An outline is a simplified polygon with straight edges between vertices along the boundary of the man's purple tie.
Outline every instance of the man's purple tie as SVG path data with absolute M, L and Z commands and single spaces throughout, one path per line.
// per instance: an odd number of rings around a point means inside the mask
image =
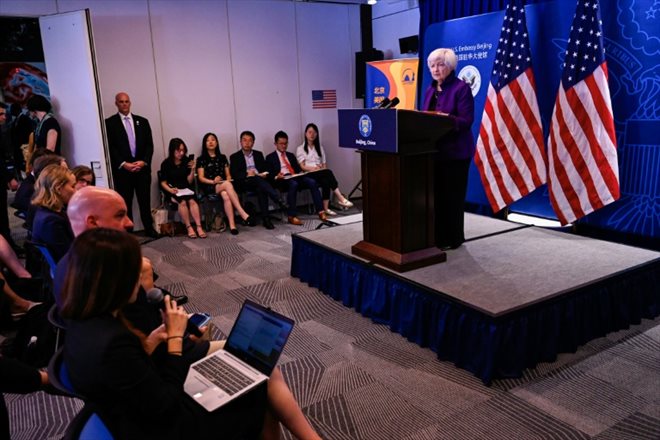
M 130 150 L 131 150 L 131 154 L 134 158 L 136 154 L 136 142 L 135 135 L 131 121 L 131 120 L 128 116 L 124 116 L 124 123 L 128 137 Z

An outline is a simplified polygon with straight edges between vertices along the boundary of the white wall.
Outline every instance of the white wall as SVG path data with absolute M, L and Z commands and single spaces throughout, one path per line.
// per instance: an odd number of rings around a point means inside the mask
M 311 110 L 311 89 L 337 89 L 339 108 L 361 107 L 362 102 L 354 100 L 354 53 L 360 50 L 359 7 L 355 5 L 323 4 L 272 0 L 192 0 L 188 1 L 142 0 L 1 0 L 0 15 L 36 16 L 90 8 L 104 114 L 108 117 L 115 112 L 114 95 L 123 90 L 131 96 L 134 112 L 149 119 L 154 133 L 155 152 L 153 161 L 156 169 L 166 155 L 167 143 L 171 137 L 183 137 L 192 153 L 199 154 L 203 134 L 211 130 L 219 135 L 222 151 L 229 155 L 238 149 L 238 134 L 243 130 L 252 130 L 257 136 L 256 145 L 266 153 L 273 150 L 273 135 L 280 128 L 288 132 L 292 149 L 301 142 L 304 125 L 308 122 L 316 122 L 331 165 L 344 192 L 348 192 L 360 178 L 359 156 L 351 151 L 337 149 L 337 110 Z M 154 201 L 158 191 L 154 185 Z
M 375 48 L 384 52 L 385 59 L 393 59 L 402 58 L 399 48 L 399 39 L 405 37 L 419 34 L 419 22 L 420 14 L 417 0 L 382 0 L 372 7 L 373 44 Z

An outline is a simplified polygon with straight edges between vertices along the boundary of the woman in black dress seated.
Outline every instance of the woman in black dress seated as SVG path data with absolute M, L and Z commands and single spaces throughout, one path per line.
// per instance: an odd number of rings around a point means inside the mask
M 217 136 L 213 133 L 207 133 L 203 138 L 201 156 L 198 165 L 198 176 L 200 182 L 210 187 L 210 191 L 214 192 L 222 197 L 225 214 L 228 220 L 231 234 L 236 236 L 239 232 L 235 224 L 234 210 L 236 210 L 246 225 L 251 226 L 256 226 L 255 222 L 243 208 L 231 181 L 229 163 L 225 155 L 221 154 Z
M 167 295 L 164 300 L 163 324 L 147 336 L 132 327 L 123 316 L 122 308 L 136 299 L 142 258 L 139 244 L 133 236 L 121 231 L 98 228 L 83 232 L 73 244 L 63 286 L 63 301 L 61 316 L 68 320 L 64 357 L 74 389 L 92 403 L 115 438 L 126 439 L 204 439 L 219 438 L 228 439 L 279 438 L 280 420 L 298 439 L 320 439 L 309 424 L 284 381 L 280 371 L 276 369 L 266 383 L 212 412 L 208 412 L 184 392 L 183 385 L 190 365 L 182 355 L 182 342 L 188 318 L 188 314 Z M 150 356 L 159 344 L 166 344 L 167 354 L 162 358 L 155 359 Z
M 162 162 L 160 172 L 160 182 L 161 190 L 172 200 L 178 204 L 178 212 L 187 229 L 188 237 L 193 238 L 199 237 L 206 238 L 207 236 L 202 226 L 199 206 L 196 201 L 194 192 L 191 187 L 194 179 L 195 165 L 195 160 L 187 156 L 188 149 L 184 142 L 179 138 L 172 138 L 169 144 L 169 156 Z M 191 214 L 195 222 L 196 226 L 196 230 L 192 227 L 190 219 Z M 188 192 L 188 194 L 179 194 L 184 191 Z

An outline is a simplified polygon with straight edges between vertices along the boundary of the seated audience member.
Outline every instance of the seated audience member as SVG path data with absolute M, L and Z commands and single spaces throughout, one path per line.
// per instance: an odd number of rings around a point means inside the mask
M 0 323 L 2 323 L 2 328 L 6 328 L 3 321 L 5 317 L 10 317 L 13 322 L 21 320 L 27 313 L 30 309 L 42 303 L 27 300 L 16 293 L 7 282 L 7 281 L 1 271 L 0 274 Z
M 8 213 L 8 205 L 7 190 L 16 191 L 18 187 L 18 183 L 15 177 L 15 174 L 11 166 L 6 162 L 5 157 L 7 152 L 5 148 L 5 142 L 9 147 L 9 139 L 4 139 L 4 133 L 10 134 L 10 124 L 5 125 L 7 118 L 7 112 L 5 104 L 0 101 L 0 186 L 0 235 L 6 239 L 14 249 L 18 247 L 13 240 L 10 227 Z
M 38 369 L 11 358 L 0 356 L 0 440 L 10 440 L 9 418 L 5 402 L 2 393 L 10 393 L 25 394 L 37 391 L 49 384 L 48 376 L 47 372 Z
M 187 155 L 188 149 L 184 142 L 179 138 L 174 138 L 170 140 L 168 157 L 162 162 L 160 170 L 160 183 L 161 189 L 168 198 L 178 204 L 178 211 L 187 229 L 188 237 L 193 239 L 198 237 L 206 239 L 207 236 L 202 226 L 199 207 L 196 201 L 192 185 L 194 180 L 195 166 L 195 159 L 190 159 Z M 180 190 L 190 190 L 193 194 L 179 194 Z M 191 214 L 196 224 L 196 230 L 192 227 L 190 218 Z
M 30 117 L 27 108 L 23 109 L 20 103 L 14 102 L 10 107 L 10 112 L 12 119 L 10 129 L 10 136 L 12 143 L 12 150 L 14 161 L 14 168 L 17 172 L 17 176 L 20 180 L 20 171 L 26 169 L 25 159 L 22 146 L 28 144 L 30 135 L 34 130 L 35 125 Z
M 107 228 L 125 232 L 131 230 L 134 226 L 128 215 L 124 199 L 114 190 L 96 187 L 85 187 L 75 193 L 68 204 L 67 212 L 73 233 L 77 236 L 90 229 L 101 228 Z M 143 257 L 140 269 L 140 288 L 135 302 L 125 307 L 123 313 L 127 320 L 139 331 L 147 335 L 162 324 L 162 320 L 158 304 L 152 303 L 147 295 L 154 287 L 154 275 L 151 263 L 148 258 Z M 192 361 L 198 360 L 209 352 L 217 350 L 217 342 L 200 341 L 194 342 L 186 338 L 184 350 L 186 357 Z M 56 270 L 53 289 L 55 300 L 60 309 L 62 305 L 62 288 L 68 265 L 68 252 L 58 263 Z
M 31 275 L 23 266 L 17 255 L 9 243 L 0 235 L 0 271 L 4 265 L 16 278 L 31 278 Z
M 35 148 L 45 148 L 57 154 L 61 154 L 61 129 L 59 124 L 52 112 L 52 107 L 50 101 L 42 95 L 34 95 L 27 100 L 27 107 L 30 113 L 35 117 L 38 122 L 34 132 L 34 142 Z
M 239 232 L 236 226 L 234 214 L 234 210 L 236 210 L 245 224 L 249 226 L 255 226 L 256 224 L 246 211 L 243 209 L 238 196 L 231 182 L 232 178 L 228 161 L 225 155 L 221 154 L 217 137 L 214 133 L 206 133 L 203 138 L 201 156 L 197 165 L 198 178 L 201 183 L 210 186 L 211 190 L 220 195 L 223 201 L 224 208 L 229 224 L 231 235 L 237 235 Z
M 309 188 L 314 202 L 314 206 L 321 221 L 327 221 L 327 216 L 323 207 L 321 196 L 318 186 L 315 180 L 307 176 L 289 177 L 303 172 L 295 157 L 292 153 L 287 152 L 288 144 L 288 135 L 282 131 L 278 131 L 275 136 L 275 145 L 276 151 L 272 152 L 265 158 L 268 163 L 276 185 L 287 192 L 288 216 L 288 223 L 295 225 L 303 225 L 303 223 L 297 216 L 296 204 L 297 198 L 297 193 L 299 188 Z
M 298 147 L 296 153 L 296 157 L 299 164 L 303 171 L 310 172 L 315 172 L 309 176 L 316 180 L 321 189 L 324 209 L 327 215 L 337 215 L 329 207 L 330 192 L 332 191 L 337 198 L 337 203 L 343 208 L 349 209 L 354 204 L 348 200 L 341 192 L 338 187 L 338 183 L 332 171 L 327 168 L 327 157 L 321 144 L 317 126 L 311 123 L 306 126 L 304 134 L 305 138 L 303 144 Z
M 182 342 L 188 319 L 188 314 L 169 297 L 165 297 L 163 317 L 164 324 L 145 337 L 128 325 L 122 313 L 123 306 L 136 300 L 139 284 L 140 248 L 136 239 L 129 234 L 113 230 L 99 228 L 84 232 L 75 241 L 69 255 L 69 266 L 64 279 L 62 317 L 68 320 L 67 337 L 64 347 L 64 357 L 74 389 L 95 405 L 115 438 L 149 438 L 168 439 L 191 438 L 279 438 L 279 421 L 283 422 L 293 435 L 302 439 L 319 439 L 300 409 L 279 371 L 275 369 L 269 381 L 213 412 L 208 412 L 184 393 L 183 386 L 190 363 L 182 356 Z M 167 355 L 157 363 L 149 356 L 158 344 L 167 348 Z
M 35 194 L 31 203 L 36 207 L 33 220 L 32 235 L 32 241 L 46 245 L 55 261 L 59 261 L 68 250 L 74 237 L 66 213 L 66 206 L 75 192 L 75 178 L 69 170 L 58 165 L 49 165 L 40 173 L 35 186 Z
M 95 176 L 93 171 L 91 168 L 84 165 L 79 165 L 71 169 L 71 171 L 76 179 L 76 190 L 80 189 L 87 186 L 95 186 Z
M 262 152 L 253 149 L 255 138 L 254 134 L 250 131 L 243 131 L 240 136 L 241 150 L 234 153 L 230 156 L 230 166 L 231 176 L 233 177 L 235 186 L 238 191 L 252 191 L 256 192 L 263 225 L 266 229 L 274 229 L 274 226 L 268 216 L 268 197 L 282 209 L 286 208 L 278 193 L 271 185 L 268 178 L 268 166 L 265 160 Z
M 12 279 L 11 283 L 16 287 L 23 282 L 31 278 L 31 274 L 24 268 L 10 244 L 0 235 L 0 284 L 1 288 L 0 303 L 0 313 L 4 312 L 5 317 L 11 315 L 12 320 L 16 321 L 22 318 L 31 308 L 40 303 L 30 301 L 20 296 L 11 286 L 7 281 L 2 270 L 4 265 L 7 269 L 7 275 Z
M 35 172 L 35 163 L 40 165 L 39 171 L 46 166 L 51 164 L 64 162 L 66 164 L 65 160 L 60 156 L 56 155 L 49 150 L 45 149 L 36 149 L 28 159 L 28 166 L 29 170 L 25 178 L 20 184 L 15 195 L 12 207 L 26 214 L 29 209 L 31 198 L 34 192 L 34 185 L 39 174 Z M 41 160 L 38 159 L 47 155 L 49 159 Z
M 64 158 L 58 155 L 52 154 L 48 154 L 35 160 L 33 172 L 35 180 L 35 184 L 42 170 L 51 165 L 58 165 L 68 170 L 67 164 Z M 32 185 L 31 190 L 27 212 L 25 226 L 29 232 L 28 237 L 30 240 L 34 216 L 36 208 L 31 201 L 34 196 L 34 185 Z M 30 191 L 29 187 L 27 191 Z

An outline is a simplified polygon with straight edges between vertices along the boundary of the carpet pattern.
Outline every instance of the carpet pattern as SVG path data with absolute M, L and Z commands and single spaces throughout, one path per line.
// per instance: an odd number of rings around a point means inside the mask
M 555 362 L 539 364 L 535 369 L 527 370 L 522 378 L 497 380 L 489 387 L 467 372 L 437 359 L 435 354 L 372 322 L 316 290 L 290 277 L 291 233 L 314 229 L 319 223 L 313 216 L 302 216 L 305 226 L 297 227 L 277 222 L 275 231 L 241 226 L 239 235 L 209 233 L 209 239 L 164 238 L 143 245 L 144 254 L 151 259 L 160 277 L 157 284 L 173 292 L 190 295 L 189 311 L 206 311 L 213 315 L 212 335 L 218 339 L 228 333 L 244 299 L 252 299 L 294 319 L 296 326 L 280 361 L 281 370 L 303 410 L 324 439 L 405 439 L 415 440 L 456 439 L 660 439 L 660 318 L 590 342 L 574 353 L 560 355 Z M 7 395 L 13 439 L 56 439 L 63 433 L 68 422 L 81 407 L 81 401 L 39 393 L 24 396 Z M 293 438 L 283 429 L 283 439 Z

